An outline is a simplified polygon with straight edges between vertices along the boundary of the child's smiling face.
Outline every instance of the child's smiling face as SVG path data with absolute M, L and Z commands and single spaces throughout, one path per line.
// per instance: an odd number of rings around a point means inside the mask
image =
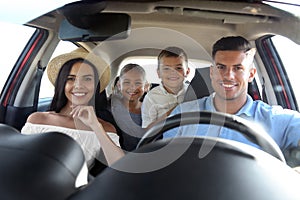
M 134 100 L 138 101 L 144 93 L 145 91 L 145 87 L 146 81 L 144 80 L 144 76 L 137 70 L 131 69 L 133 70 L 130 70 L 121 76 L 118 85 L 119 89 L 122 94 L 123 98 L 125 98 L 128 100 Z
M 176 93 L 182 89 L 184 81 L 189 72 L 189 69 L 185 60 L 184 57 L 180 56 L 179 57 L 175 57 L 171 56 L 173 57 L 162 57 L 160 61 L 160 65 L 157 71 L 158 75 L 162 82 L 165 88 L 168 92 L 176 94 Z

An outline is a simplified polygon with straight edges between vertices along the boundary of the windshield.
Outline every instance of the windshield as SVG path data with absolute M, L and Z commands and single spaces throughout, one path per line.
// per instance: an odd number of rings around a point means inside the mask
M 272 6 L 278 8 L 282 10 L 284 10 L 293 14 L 296 16 L 300 17 L 300 1 L 298 0 L 266 0 L 267 1 L 263 1 L 263 2 Z
M 23 24 L 43 14 L 62 6 L 68 3 L 73 2 L 73 0 L 50 0 L 46 1 L 26 0 L 15 0 L 13 1 L 2 1 L 0 4 L 0 21 L 2 21 L 19 24 Z M 13 15 L 11 14 L 14 13 Z

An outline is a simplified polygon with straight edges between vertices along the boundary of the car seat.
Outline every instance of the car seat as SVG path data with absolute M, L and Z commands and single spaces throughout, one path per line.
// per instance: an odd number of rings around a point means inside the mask
M 195 74 L 188 87 L 185 95 L 184 102 L 202 98 L 202 97 L 207 96 L 209 96 L 213 91 L 213 89 L 211 85 L 210 77 L 209 72 L 210 74 L 209 67 L 204 67 L 206 68 L 198 68 L 195 70 Z
M 85 163 L 84 155 L 81 148 L 77 143 L 77 142 L 67 135 L 56 132 L 52 132 L 40 134 L 28 135 L 16 134 L 12 128 L 1 126 L 0 131 L 0 189 L 1 199 L 20 199 L 24 200 L 28 199 L 33 200 L 35 199 L 42 200 L 66 199 L 71 194 L 78 190 L 76 186 L 81 175 L 85 176 L 83 171 Z M 87 178 L 87 176 L 82 178 Z
M 13 127 L 6 124 L 0 123 L 0 134 L 20 134 L 20 131 Z

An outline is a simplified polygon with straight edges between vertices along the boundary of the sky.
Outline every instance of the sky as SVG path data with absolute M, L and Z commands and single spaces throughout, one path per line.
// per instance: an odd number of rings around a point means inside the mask
M 2 0 L 0 4 L 0 21 L 3 21 L 13 23 L 22 24 L 36 17 L 62 6 L 70 2 L 74 2 L 71 0 Z

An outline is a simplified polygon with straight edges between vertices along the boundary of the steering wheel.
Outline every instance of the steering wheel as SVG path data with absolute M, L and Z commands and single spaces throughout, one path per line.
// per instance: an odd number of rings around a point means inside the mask
M 173 116 L 169 117 L 164 121 L 158 123 L 147 131 L 141 139 L 136 148 L 142 147 L 141 146 L 155 141 L 162 137 L 163 133 L 169 130 L 183 125 L 198 124 L 210 124 L 222 126 L 235 130 L 239 132 L 248 139 L 252 142 L 260 146 L 262 150 L 270 154 L 285 163 L 286 162 L 282 152 L 278 146 L 275 142 L 263 129 L 259 129 L 258 127 L 252 128 L 254 126 L 250 122 L 240 117 L 233 115 L 217 112 L 202 111 L 198 112 L 190 112 L 177 114 Z

